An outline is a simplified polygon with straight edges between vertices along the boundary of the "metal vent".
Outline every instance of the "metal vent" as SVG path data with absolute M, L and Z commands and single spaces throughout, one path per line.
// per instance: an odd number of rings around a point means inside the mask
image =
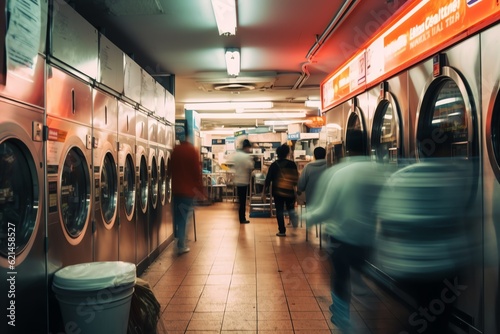
M 232 92 L 238 92 L 254 90 L 255 89 L 255 85 L 254 84 L 242 83 L 234 83 L 230 84 L 226 84 L 214 85 L 214 89 L 217 91 Z
M 211 73 L 199 74 L 197 79 L 195 79 L 199 89 L 208 92 L 239 92 L 271 89 L 276 81 L 277 76 L 276 72 L 256 72 L 254 73 L 244 73 L 246 74 L 235 78 L 220 77 L 220 73 Z

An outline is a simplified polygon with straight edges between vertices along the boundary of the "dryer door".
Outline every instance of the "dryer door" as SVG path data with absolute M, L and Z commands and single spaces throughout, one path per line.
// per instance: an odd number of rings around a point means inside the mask
M 37 218 L 39 207 L 39 185 L 35 163 L 29 149 L 21 141 L 11 138 L 0 142 L 0 256 L 7 259 L 8 265 L 16 266 L 20 264 L 21 260 L 20 254 L 27 248 L 37 227 Z
M 399 109 L 395 100 L 389 93 L 387 98 L 380 101 L 376 109 L 374 116 L 371 143 L 372 157 L 379 162 L 388 163 L 397 163 L 402 153 L 401 150 L 401 126 L 399 114 Z
M 61 174 L 60 205 L 60 209 L 61 221 L 64 227 L 68 241 L 73 244 L 79 243 L 85 232 L 89 215 L 90 199 L 91 194 L 90 185 L 90 176 L 85 157 L 82 151 L 76 147 L 72 147 L 69 151 L 65 158 Z
M 443 70 L 443 75 L 433 80 L 429 83 L 418 108 L 417 138 L 417 157 L 421 159 L 432 157 L 451 157 L 468 159 L 477 155 L 476 127 L 474 121 L 475 112 L 472 110 L 473 106 L 469 98 L 472 95 L 466 84 L 455 70 L 445 66 Z
M 362 150 L 366 155 L 367 151 L 366 132 L 365 124 L 362 112 L 358 107 L 354 107 L 354 110 L 350 114 L 347 121 L 347 125 L 346 129 L 345 140 L 346 156 L 349 156 L 349 148 L 353 145 L 362 145 L 362 147 L 357 147 L 356 150 Z M 357 138 L 359 133 L 362 138 Z M 360 139 L 362 143 L 357 143 Z
M 107 228 L 111 228 L 115 220 L 116 215 L 117 211 L 117 200 L 118 182 L 117 177 L 116 164 L 112 154 L 109 151 L 105 156 L 101 170 L 100 183 L 101 207 L 102 218 L 105 223 Z
M 135 208 L 135 174 L 134 163 L 131 155 L 127 154 L 125 161 L 123 173 L 123 193 L 124 203 L 123 203 L 126 214 L 126 216 L 129 221 L 132 219 Z

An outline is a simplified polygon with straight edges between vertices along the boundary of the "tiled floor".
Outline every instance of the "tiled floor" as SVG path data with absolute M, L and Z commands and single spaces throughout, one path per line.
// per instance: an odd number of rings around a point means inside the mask
M 312 228 L 309 233 L 309 242 L 305 241 L 305 228 L 287 229 L 287 237 L 276 237 L 277 225 L 275 218 L 250 218 L 251 224 L 238 224 L 235 203 L 218 203 L 205 207 L 196 207 L 197 242 L 194 241 L 193 226 L 189 227 L 191 252 L 177 256 L 173 242 L 140 277 L 148 281 L 162 307 L 162 328 L 165 333 L 341 333 L 330 321 L 330 269 L 325 250 L 319 248 L 319 240 Z M 351 311 L 354 333 L 399 333 L 399 324 L 389 300 L 369 281 L 370 288 L 367 294 L 353 301 Z

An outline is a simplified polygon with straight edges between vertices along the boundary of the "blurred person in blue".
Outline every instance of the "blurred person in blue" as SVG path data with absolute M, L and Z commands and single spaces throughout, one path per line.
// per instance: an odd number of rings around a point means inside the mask
M 316 147 L 313 152 L 314 157 L 315 161 L 308 163 L 304 168 L 300 174 L 297 186 L 297 195 L 301 195 L 302 192 L 305 192 L 305 204 L 309 203 L 312 204 L 313 196 L 317 181 L 322 173 L 327 168 L 326 155 L 326 150 L 322 147 Z
M 308 223 L 313 224 L 322 223 L 329 238 L 329 253 L 333 271 L 331 278 L 331 291 L 332 303 L 330 307 L 332 314 L 331 321 L 344 333 L 352 332 L 350 317 L 351 287 L 351 270 L 361 270 L 366 260 L 371 257 L 375 235 L 376 215 L 374 211 L 379 192 L 385 181 L 384 170 L 382 165 L 371 161 L 365 154 L 364 135 L 360 130 L 349 130 L 349 139 L 346 143 L 346 149 L 348 156 L 335 165 L 325 170 L 318 180 L 314 194 L 314 201 L 307 211 L 306 218 Z
M 276 149 L 277 159 L 270 166 L 265 181 L 262 197 L 265 198 L 265 194 L 269 192 L 269 188 L 271 187 L 271 193 L 274 199 L 276 211 L 276 215 L 278 226 L 278 231 L 277 236 L 282 237 L 286 236 L 286 229 L 284 221 L 284 210 L 285 206 L 288 213 L 291 224 L 295 229 L 298 225 L 298 218 L 295 211 L 296 189 L 299 175 L 296 163 L 286 158 L 291 150 L 287 144 L 283 144 Z
M 475 247 L 472 238 L 468 241 L 467 222 L 472 220 L 467 218 L 467 213 L 471 199 L 472 180 L 471 163 L 466 160 L 453 160 L 445 158 L 435 158 L 411 164 L 402 168 L 391 175 L 381 192 L 377 204 L 377 209 L 380 224 L 376 238 L 376 264 L 406 292 L 410 294 L 416 304 L 416 311 L 409 316 L 407 326 L 411 333 L 450 333 L 448 326 L 453 305 L 465 286 L 459 274 L 469 261 Z
M 247 224 L 251 222 L 246 219 L 246 200 L 252 172 L 254 166 L 254 162 L 250 154 L 252 145 L 248 139 L 244 139 L 242 143 L 242 147 L 234 153 L 231 159 L 235 173 L 234 178 L 234 183 L 237 189 L 237 193 L 239 204 L 238 215 L 240 224 Z

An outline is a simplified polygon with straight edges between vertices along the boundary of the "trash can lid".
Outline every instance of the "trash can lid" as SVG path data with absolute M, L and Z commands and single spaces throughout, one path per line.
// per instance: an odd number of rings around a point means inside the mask
M 135 283 L 136 277 L 136 266 L 132 263 L 117 261 L 111 262 L 98 262 L 84 263 L 68 266 L 61 269 L 54 274 L 53 286 L 59 289 L 77 291 L 93 291 L 126 284 Z

